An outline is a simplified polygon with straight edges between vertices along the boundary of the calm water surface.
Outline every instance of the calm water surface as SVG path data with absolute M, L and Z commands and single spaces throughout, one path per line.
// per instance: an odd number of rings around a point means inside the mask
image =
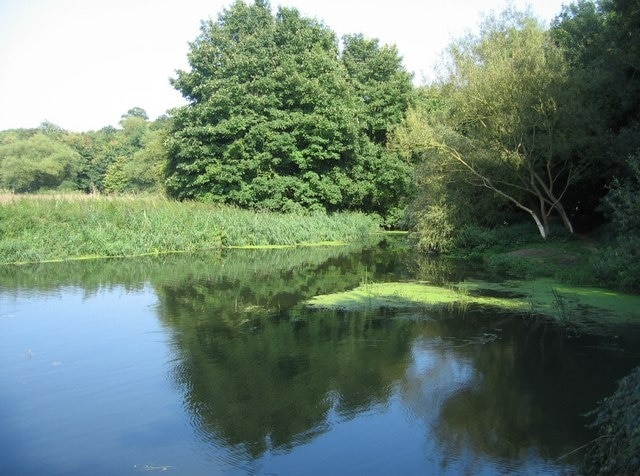
M 345 314 L 306 310 L 299 302 L 314 295 L 348 289 L 368 280 L 426 278 L 442 283 L 470 272 L 435 263 L 417 268 L 398 247 L 380 246 L 365 249 L 343 248 L 259 251 L 228 251 L 219 256 L 176 256 L 164 258 L 62 264 L 0 269 L 0 475 L 114 475 L 153 472 L 180 475 L 244 474 L 573 474 L 581 453 L 563 456 L 593 438 L 582 415 L 615 389 L 615 381 L 640 363 L 638 329 L 613 329 L 606 335 L 578 335 L 534 317 L 475 312 L 460 314 L 418 310 L 399 314 L 374 312 Z

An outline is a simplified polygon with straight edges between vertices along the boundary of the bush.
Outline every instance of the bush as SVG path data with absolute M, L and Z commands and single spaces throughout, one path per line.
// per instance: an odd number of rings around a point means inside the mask
M 432 204 L 421 210 L 413 215 L 416 225 L 417 230 L 414 235 L 417 238 L 419 247 L 424 250 L 429 252 L 444 253 L 451 251 L 454 247 L 454 238 L 455 226 L 452 221 L 448 208 L 436 204 Z
M 491 228 L 482 227 L 474 225 L 469 225 L 465 227 L 455 236 L 454 243 L 454 249 L 465 252 L 483 252 L 489 250 L 506 250 L 525 245 L 529 245 L 533 243 L 543 243 L 544 241 L 540 236 L 534 224 L 527 221 L 525 222 L 498 226 Z M 564 232 L 559 229 L 553 229 L 551 235 L 546 241 L 556 241 L 565 239 Z
M 0 188 L 5 188 L 17 192 L 30 192 L 55 189 L 65 182 L 75 183 L 81 167 L 82 157 L 70 147 L 41 133 L 38 133 L 28 138 L 11 141 L 0 145 Z
M 602 286 L 629 292 L 640 292 L 640 238 L 630 235 L 621 235 L 612 245 L 596 251 L 591 261 L 594 276 Z
M 591 426 L 597 429 L 599 435 L 594 441 L 585 457 L 583 464 L 584 473 L 590 475 L 635 475 L 640 474 L 640 413 L 640 367 L 636 367 L 630 374 L 619 381 L 617 389 L 614 394 L 606 398 L 597 409 L 587 415 L 596 418 Z
M 542 269 L 541 264 L 538 260 L 533 260 L 518 256 L 513 256 L 506 254 L 500 254 L 489 257 L 488 266 L 490 270 L 500 276 L 516 278 L 525 278 L 529 279 L 546 275 L 546 270 Z
M 635 155 L 631 156 L 626 163 L 628 176 L 622 181 L 615 179 L 612 184 L 609 192 L 603 201 L 603 208 L 610 217 L 613 225 L 619 233 L 639 236 L 640 230 L 640 150 Z
M 640 151 L 627 160 L 628 176 L 624 181 L 614 180 L 610 191 L 603 201 L 603 209 L 609 215 L 615 238 L 612 245 L 598 252 L 592 262 L 594 273 L 603 285 L 629 292 L 640 292 L 640 239 Z

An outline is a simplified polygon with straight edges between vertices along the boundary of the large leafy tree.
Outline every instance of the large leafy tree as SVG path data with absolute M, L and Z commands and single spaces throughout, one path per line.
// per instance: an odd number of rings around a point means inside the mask
M 572 106 L 582 118 L 580 127 L 576 127 L 572 147 L 574 155 L 590 160 L 591 167 L 588 175 L 584 177 L 576 191 L 587 210 L 592 212 L 606 193 L 614 176 L 622 178 L 630 173 L 625 161 L 640 148 L 640 7 L 637 1 L 614 0 L 580 1 L 564 6 L 562 13 L 556 19 L 551 30 L 555 42 L 563 48 L 569 65 L 569 80 L 567 87 L 573 94 Z
M 501 17 L 487 19 L 478 37 L 471 36 L 454 43 L 450 50 L 449 74 L 440 86 L 444 104 L 436 115 L 414 110 L 406 124 L 409 130 L 404 133 L 404 142 L 429 152 L 427 160 L 438 162 L 450 170 L 455 170 L 464 181 L 491 191 L 497 203 L 507 202 L 528 214 L 535 222 L 542 237 L 549 236 L 549 216 L 556 211 L 568 230 L 573 231 L 571 220 L 563 201 L 568 188 L 576 178 L 578 169 L 570 159 L 565 148 L 561 93 L 566 80 L 566 68 L 562 52 L 551 43 L 548 33 L 531 16 L 507 10 Z M 448 172 L 445 181 L 453 176 Z
M 640 155 L 640 4 L 636 1 L 618 0 L 581 1 L 565 6 L 552 28 L 555 41 L 564 48 L 569 64 L 570 85 L 576 99 L 574 106 L 585 119 L 587 134 L 576 154 L 592 158 L 588 177 L 579 184 L 578 192 L 584 201 L 588 201 L 591 209 L 604 212 L 603 217 L 594 214 L 596 225 L 603 218 L 608 219 L 613 238 L 608 247 L 602 249 L 595 268 L 596 274 L 604 285 L 634 292 L 640 290 L 640 267 L 636 265 L 640 246 L 640 228 L 638 218 L 640 183 L 639 159 Z
M 390 128 L 402 121 L 406 111 L 410 104 L 413 92 L 412 77 L 402 66 L 401 58 L 395 46 L 384 45 L 380 47 L 378 39 L 367 39 L 362 34 L 356 35 L 346 35 L 343 40 L 344 45 L 342 59 L 361 105 L 367 134 L 375 143 L 386 144 L 387 138 Z
M 576 84 L 587 101 L 596 103 L 598 107 L 596 121 L 605 121 L 605 125 L 615 136 L 631 126 L 636 127 L 640 117 L 639 105 L 640 101 L 640 6 L 637 1 L 621 0 L 607 0 L 591 1 L 581 0 L 565 7 L 554 23 L 552 30 L 555 39 L 565 50 L 571 66 L 572 83 Z M 637 148 L 640 143 L 637 139 L 632 147 Z M 586 113 L 593 112 L 587 109 Z
M 221 14 L 217 21 L 203 22 L 200 36 L 192 43 L 189 58 L 191 70 L 178 72 L 173 84 L 189 100 L 189 104 L 173 112 L 173 133 L 168 141 L 169 152 L 167 187 L 169 194 L 181 199 L 195 199 L 236 204 L 242 206 L 287 211 L 306 209 L 367 209 L 383 213 L 397 205 L 403 190 L 408 184 L 408 168 L 396 157 L 382 154 L 380 149 L 373 146 L 360 119 L 364 114 L 364 105 L 359 100 L 346 68 L 340 59 L 337 40 L 333 32 L 317 21 L 302 17 L 296 9 L 281 8 L 274 17 L 267 2 L 257 1 L 251 6 L 239 1 Z M 390 181 L 397 183 L 395 188 L 387 186 Z

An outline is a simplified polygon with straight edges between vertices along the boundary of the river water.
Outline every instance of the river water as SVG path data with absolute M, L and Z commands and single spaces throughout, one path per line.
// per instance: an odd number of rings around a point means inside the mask
M 284 475 L 315 474 L 574 474 L 583 451 L 572 452 L 595 437 L 584 414 L 615 389 L 615 382 L 640 363 L 638 330 L 611 330 L 603 335 L 587 335 L 569 331 L 538 317 L 475 310 L 452 312 L 419 310 L 349 313 L 308 310 L 300 303 L 313 296 L 352 288 L 363 282 L 426 279 L 442 283 L 477 272 L 438 262 L 416 266 L 412 250 L 384 242 L 380 245 L 279 250 L 227 250 L 215 255 L 174 255 L 165 257 L 52 264 L 29 267 L 4 267 L 0 272 L 0 475 L 121 475 L 154 472 L 179 475 L 246 474 Z

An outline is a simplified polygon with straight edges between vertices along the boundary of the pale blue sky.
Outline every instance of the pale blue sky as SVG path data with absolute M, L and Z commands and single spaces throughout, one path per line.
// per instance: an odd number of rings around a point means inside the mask
M 233 2 L 229 0 L 0 0 L 0 130 L 21 127 L 36 127 L 45 119 L 71 131 L 95 130 L 108 125 L 117 125 L 121 115 L 135 105 L 144 108 L 152 119 L 185 102 L 168 82 L 175 70 L 187 68 L 188 43 L 198 35 L 201 19 L 214 18 Z M 417 84 L 424 77 L 431 78 L 440 54 L 449 43 L 477 25 L 484 13 L 503 10 L 507 2 L 499 0 L 270 0 L 274 11 L 280 4 L 298 8 L 304 15 L 320 19 L 340 36 L 347 33 L 360 33 L 397 46 L 408 70 L 414 72 Z M 530 5 L 536 15 L 548 23 L 561 10 L 562 0 L 517 0 L 512 2 L 518 9 Z

